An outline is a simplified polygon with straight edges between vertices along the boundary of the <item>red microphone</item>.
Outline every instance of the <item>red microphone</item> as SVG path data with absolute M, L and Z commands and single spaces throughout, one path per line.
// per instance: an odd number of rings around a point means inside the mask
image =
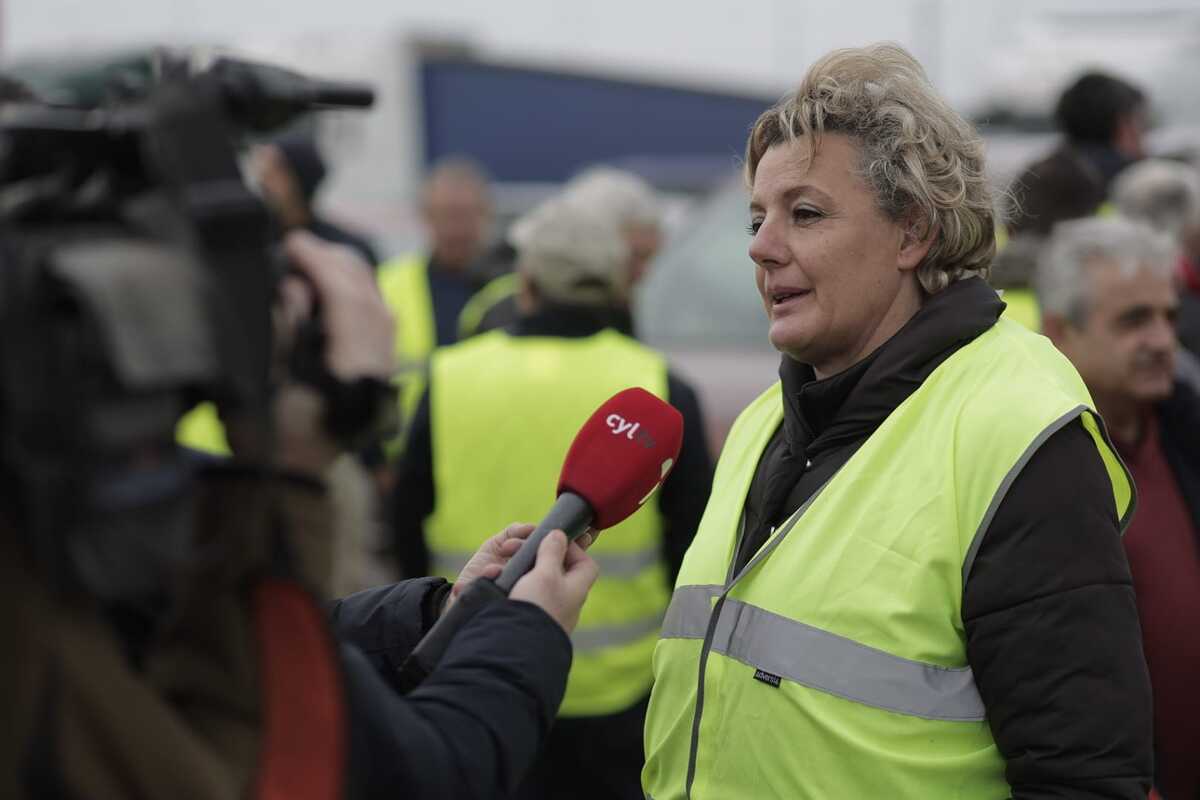
M 557 501 L 495 580 L 476 579 L 444 616 L 432 627 L 399 670 L 403 692 L 419 684 L 440 659 L 454 634 L 483 607 L 508 595 L 516 582 L 534 566 L 540 543 L 554 530 L 563 530 L 572 541 L 591 528 L 599 531 L 613 526 L 631 516 L 654 494 L 675 464 L 682 442 L 683 418 L 675 408 L 641 388 L 631 388 L 619 392 L 598 408 L 583 425 L 569 448 L 559 477 Z
M 583 425 L 569 448 L 559 477 L 557 501 L 494 582 L 507 594 L 521 577 L 533 567 L 540 542 L 555 529 L 562 529 L 571 541 L 591 528 L 598 531 L 612 527 L 632 515 L 652 496 L 675 464 L 682 443 L 683 419 L 678 410 L 643 389 L 634 387 L 619 392 L 598 408 Z

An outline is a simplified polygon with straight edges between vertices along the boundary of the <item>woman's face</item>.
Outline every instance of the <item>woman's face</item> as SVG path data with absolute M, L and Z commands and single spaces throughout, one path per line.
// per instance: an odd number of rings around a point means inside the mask
M 814 158 L 808 138 L 772 146 L 759 161 L 752 188 L 750 206 L 752 241 L 748 252 L 756 264 L 756 282 L 770 322 L 769 336 L 773 346 L 798 361 L 812 365 L 820 378 L 839 372 L 860 360 L 893 335 L 919 308 L 922 294 L 914 273 L 930 244 L 917 241 L 877 208 L 875 194 L 859 174 L 861 156 L 857 144 L 846 135 L 827 133 L 822 138 Z

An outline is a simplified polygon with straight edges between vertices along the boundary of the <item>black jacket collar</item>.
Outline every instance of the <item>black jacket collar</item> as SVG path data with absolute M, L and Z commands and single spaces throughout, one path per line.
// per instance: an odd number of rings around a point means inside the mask
M 817 381 L 811 367 L 784 356 L 780 367 L 785 411 L 784 435 L 790 453 L 812 459 L 822 452 L 848 442 L 864 439 L 952 353 L 994 325 L 1005 306 L 993 289 L 981 278 L 969 278 L 955 282 L 941 292 L 929 297 L 914 317 L 901 330 L 869 356 L 842 372 Z
M 608 327 L 632 337 L 632 317 L 626 309 L 604 309 L 593 306 L 554 304 L 544 306 L 532 314 L 520 317 L 507 331 L 513 336 L 545 336 L 570 338 L 590 336 Z

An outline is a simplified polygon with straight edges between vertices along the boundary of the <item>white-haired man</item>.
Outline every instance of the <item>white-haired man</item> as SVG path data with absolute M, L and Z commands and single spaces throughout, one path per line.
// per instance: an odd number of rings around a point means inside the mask
M 1175 380 L 1176 340 L 1174 322 L 1179 303 L 1172 277 L 1177 258 L 1170 238 L 1140 223 L 1117 217 L 1084 219 L 1060 224 L 1054 231 L 1039 269 L 1038 296 L 1043 309 L 1043 331 L 1073 363 L 1086 383 L 1137 486 L 1140 503 L 1123 540 L 1134 582 L 1147 662 L 1153 687 L 1157 785 L 1167 799 L 1200 797 L 1200 766 L 1195 749 L 1200 737 L 1200 696 L 1195 683 L 1200 671 L 1200 640 L 1195 635 L 1196 620 L 1200 619 L 1200 400 L 1189 385 Z
M 597 217 L 620 232 L 627 249 L 627 259 L 620 272 L 617 293 L 612 304 L 612 326 L 625 333 L 633 335 L 634 326 L 630 305 L 632 293 L 645 276 L 663 241 L 661 200 L 651 185 L 634 173 L 606 166 L 597 166 L 585 170 L 567 182 L 559 198 L 588 214 Z M 508 325 L 518 316 L 517 299 L 518 284 L 516 274 L 507 274 L 495 279 L 477 293 L 465 307 L 459 320 L 460 339 Z
M 651 681 L 651 655 L 678 568 L 698 526 L 713 474 L 695 391 L 669 372 L 664 358 L 614 327 L 611 311 L 623 293 L 628 247 L 620 231 L 604 219 L 559 196 L 515 224 L 512 239 L 517 249 L 518 322 L 437 351 L 431 360 L 429 388 L 419 406 L 399 469 L 393 521 L 398 553 L 419 574 L 451 574 L 476 547 L 477 526 L 485 519 L 536 520 L 551 506 L 563 456 L 581 422 L 613 392 L 638 385 L 674 404 L 684 417 L 684 438 L 678 462 L 655 501 L 602 536 L 590 552 L 602 569 L 594 601 L 583 613 L 577 633 L 568 690 L 546 750 L 517 796 L 522 800 L 558 798 L 641 799 L 642 728 Z
M 1155 229 L 1171 235 L 1179 244 L 1180 254 L 1176 274 L 1180 303 L 1177 325 L 1177 337 L 1191 355 L 1200 356 L 1200 171 L 1188 164 L 1164 159 L 1148 159 L 1129 167 L 1120 173 L 1112 187 L 1112 203 L 1121 214 L 1131 219 L 1143 221 Z

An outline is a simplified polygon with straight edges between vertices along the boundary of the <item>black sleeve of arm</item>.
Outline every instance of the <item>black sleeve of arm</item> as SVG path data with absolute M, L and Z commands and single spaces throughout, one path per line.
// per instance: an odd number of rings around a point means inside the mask
M 396 558 L 402 574 L 409 577 L 426 576 L 430 571 L 430 557 L 423 530 L 424 519 L 434 510 L 435 496 L 429 392 L 425 391 L 415 412 L 403 453 L 399 461 L 392 505 L 392 528 Z
M 404 660 L 437 619 L 443 602 L 451 586 L 443 578 L 418 578 L 363 591 L 333 602 L 329 607 L 329 619 L 337 639 L 356 648 L 375 668 L 388 684 L 399 691 L 398 670 Z
M 1007 763 L 1006 775 L 1015 800 L 1104 798 L 1145 800 L 1153 775 L 1151 696 L 1130 572 L 1121 543 L 1110 481 L 1090 436 L 1077 421 L 1051 436 L 1020 471 L 986 531 L 964 588 L 963 613 L 969 659 L 994 738 Z
M 379 682 L 379 677 L 355 648 L 342 647 L 351 709 L 351 779 L 360 796 L 386 798 L 489 798 L 510 796 L 542 748 L 563 695 L 571 659 L 571 643 L 561 628 L 544 611 L 528 603 L 507 600 L 485 610 L 456 636 L 441 663 L 419 688 L 404 697 Z
M 684 423 L 683 438 L 678 462 L 660 491 L 659 506 L 664 518 L 663 557 L 668 569 L 669 586 L 673 587 L 684 556 L 696 533 L 712 488 L 713 465 L 706 438 L 707 432 L 699 401 L 695 392 L 688 384 L 668 374 L 668 400 L 683 416 Z

